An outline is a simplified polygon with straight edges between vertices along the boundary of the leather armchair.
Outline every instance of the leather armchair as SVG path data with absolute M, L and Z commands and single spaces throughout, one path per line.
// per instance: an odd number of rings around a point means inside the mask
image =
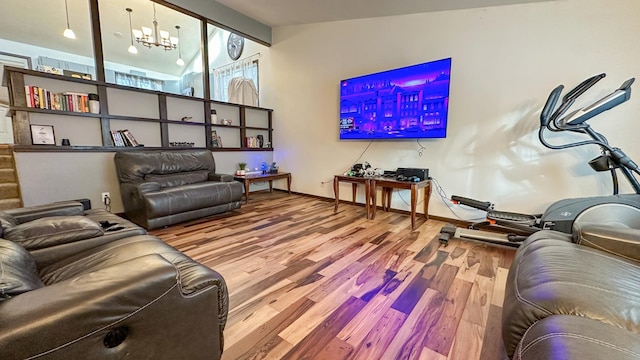
M 144 229 L 118 216 L 101 209 L 91 209 L 85 211 L 83 205 L 76 201 L 64 201 L 55 203 L 5 210 L 0 212 L 0 236 L 17 243 L 29 251 L 36 261 L 40 268 L 58 260 L 97 246 L 125 237 L 146 234 Z
M 584 225 L 575 229 L 573 236 L 550 231 L 541 231 L 529 237 L 518 249 L 508 275 L 503 308 L 503 338 L 507 354 L 514 359 L 640 359 L 640 255 L 640 230 L 620 229 L 599 225 Z
M 30 254 L 15 243 L 0 238 L 0 260 L 7 270 L 0 275 L 0 360 L 34 358 L 45 359 L 220 359 L 223 345 L 222 332 L 225 326 L 228 306 L 228 296 L 224 280 L 218 273 L 194 261 L 154 236 L 141 235 L 117 240 L 38 268 Z
M 243 189 L 241 184 L 235 181 L 231 175 L 216 173 L 215 163 L 211 150 L 191 150 L 153 151 L 124 151 L 116 153 L 114 159 L 117 171 L 125 213 L 130 220 L 146 229 L 152 229 L 232 210 L 240 207 Z

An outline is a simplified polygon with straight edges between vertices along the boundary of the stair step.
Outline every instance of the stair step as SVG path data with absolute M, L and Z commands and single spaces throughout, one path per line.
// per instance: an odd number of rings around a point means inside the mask
M 0 155 L 0 169 L 12 169 L 13 167 L 13 156 L 11 155 Z
M 0 199 L 19 198 L 18 188 L 18 184 L 12 183 L 8 183 L 6 184 L 0 184 Z
M 6 199 L 0 200 L 0 210 L 4 210 L 18 208 L 22 207 L 21 199 L 17 198 L 10 198 Z
M 14 169 L 0 169 L 0 183 L 16 183 L 16 175 Z

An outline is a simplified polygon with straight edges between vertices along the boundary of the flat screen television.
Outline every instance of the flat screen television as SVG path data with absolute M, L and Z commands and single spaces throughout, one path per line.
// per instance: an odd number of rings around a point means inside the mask
M 340 139 L 397 139 L 442 138 L 446 137 L 451 62 L 451 58 L 438 60 L 343 80 L 340 84 Z

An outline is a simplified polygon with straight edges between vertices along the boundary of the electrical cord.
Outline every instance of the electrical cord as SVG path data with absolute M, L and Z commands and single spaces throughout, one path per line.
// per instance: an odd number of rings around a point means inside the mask
M 366 152 L 373 142 L 373 140 L 371 140 L 366 147 L 354 162 L 351 163 L 354 164 L 358 162 Z M 334 182 L 333 181 L 333 177 L 332 179 L 326 181 L 322 181 L 321 184 L 325 184 Z M 351 166 L 350 166 L 342 173 L 346 172 L 351 169 Z
M 453 215 L 457 218 L 461 220 L 470 222 L 482 220 L 487 219 L 484 217 L 480 218 L 466 219 L 458 214 L 453 209 L 453 204 L 449 200 L 448 196 L 436 178 L 431 177 L 432 183 L 439 197 L 442 202 Z
M 422 157 L 423 153 L 423 151 L 427 148 L 425 147 L 420 143 L 419 139 L 416 139 L 417 143 L 419 147 L 418 152 L 419 157 Z

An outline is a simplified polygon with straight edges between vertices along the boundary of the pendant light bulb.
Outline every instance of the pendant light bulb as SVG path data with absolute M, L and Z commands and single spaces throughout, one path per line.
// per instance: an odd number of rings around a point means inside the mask
M 63 35 L 65 37 L 71 39 L 75 39 L 76 37 L 74 31 L 69 28 L 68 28 L 64 30 Z
M 178 58 L 176 62 L 176 64 L 180 66 L 184 66 L 185 64 L 184 60 L 182 58 Z
M 138 53 L 137 49 L 133 44 L 129 46 L 128 51 L 129 53 L 136 54 Z
M 76 38 L 75 33 L 71 30 L 69 22 L 69 17 L 67 0 L 65 0 L 65 4 L 66 22 L 66 28 L 63 33 L 63 36 L 70 39 L 74 39 Z

